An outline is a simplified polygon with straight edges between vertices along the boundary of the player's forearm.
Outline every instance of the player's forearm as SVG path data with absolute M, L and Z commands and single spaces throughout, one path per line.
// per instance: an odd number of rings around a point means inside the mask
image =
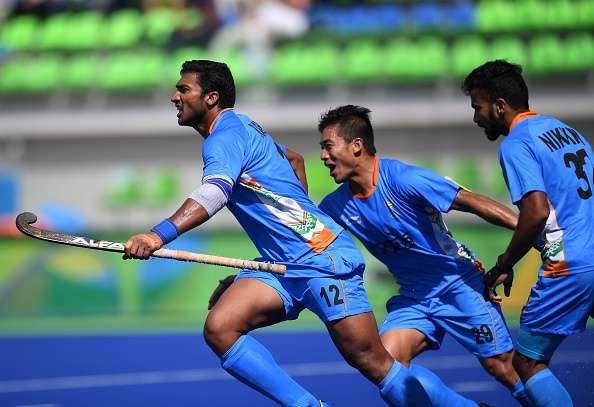
M 507 266 L 512 267 L 526 254 L 539 238 L 546 224 L 549 213 L 548 206 L 544 207 L 542 202 L 538 203 L 532 202 L 526 202 L 523 199 L 517 227 L 507 248 L 500 258 L 499 262 Z
M 526 221 L 519 220 L 518 225 L 506 250 L 500 257 L 499 263 L 503 264 L 511 268 L 533 247 L 534 243 L 538 238 L 543 229 L 547 219 L 540 221 L 533 219 Z
M 204 207 L 194 200 L 189 197 L 182 205 L 170 218 L 176 227 L 179 234 L 181 234 L 198 226 L 207 221 L 210 216 Z
M 452 209 L 472 213 L 492 224 L 514 230 L 517 224 L 518 216 L 513 210 L 502 204 L 486 196 L 461 189 L 455 199 L 452 205 Z

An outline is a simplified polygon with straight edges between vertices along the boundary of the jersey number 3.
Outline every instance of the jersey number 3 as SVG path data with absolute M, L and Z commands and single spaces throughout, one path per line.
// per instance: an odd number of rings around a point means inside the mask
M 592 196 L 592 192 L 591 183 L 586 172 L 584 171 L 584 167 L 586 163 L 585 158 L 588 157 L 586 152 L 583 148 L 574 153 L 568 153 L 564 154 L 564 163 L 567 168 L 571 168 L 572 163 L 573 165 L 575 174 L 578 179 L 584 181 L 588 189 L 584 189 L 581 185 L 577 190 L 579 197 L 584 200 L 589 198 Z M 592 177 L 594 180 L 594 173 Z
M 328 307 L 335 305 L 339 305 L 344 303 L 344 300 L 340 296 L 340 291 L 338 286 L 334 284 L 328 285 L 328 290 L 324 287 L 321 288 L 320 293 L 320 297 L 324 299 Z M 331 299 L 329 293 L 334 295 L 331 303 Z

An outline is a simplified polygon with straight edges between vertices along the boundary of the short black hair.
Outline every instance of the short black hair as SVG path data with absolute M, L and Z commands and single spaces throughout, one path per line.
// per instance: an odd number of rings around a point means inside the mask
M 182 75 L 188 72 L 192 72 L 196 73 L 197 81 L 204 92 L 218 91 L 219 95 L 218 107 L 222 108 L 234 108 L 236 97 L 236 91 L 233 76 L 228 66 L 224 63 L 207 60 L 190 60 L 184 62 L 180 71 Z
M 473 89 L 479 89 L 485 92 L 486 96 L 491 103 L 499 98 L 504 99 L 509 105 L 515 109 L 528 109 L 528 88 L 522 76 L 522 68 L 520 65 L 511 63 L 504 60 L 494 60 L 485 63 L 475 69 L 465 78 L 461 87 L 462 91 L 468 96 Z
M 363 140 L 363 144 L 366 150 L 370 155 L 374 155 L 376 151 L 374 144 L 374 135 L 372 126 L 370 120 L 370 109 L 364 107 L 353 105 L 345 105 L 330 110 L 323 114 L 319 120 L 318 129 L 320 133 L 327 127 L 335 124 L 339 124 L 342 138 L 351 143 L 357 136 Z

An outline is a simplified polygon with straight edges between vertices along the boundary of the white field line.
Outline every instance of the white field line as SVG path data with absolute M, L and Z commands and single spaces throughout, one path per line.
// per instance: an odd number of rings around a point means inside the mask
M 220 368 L 203 368 L 197 369 L 124 373 L 119 373 L 42 378 L 0 381 L 0 394 L 5 393 L 59 390 L 139 385 L 197 382 L 234 379 L 230 375 Z M 283 369 L 292 376 L 297 377 L 349 374 L 359 374 L 356 370 L 342 361 L 335 362 L 307 363 L 282 365 Z M 419 364 L 436 371 L 441 370 L 467 368 L 481 368 L 478 362 L 473 356 L 465 355 L 463 356 L 433 356 L 429 359 L 424 360 Z M 554 364 L 594 363 L 594 352 L 581 351 L 579 352 L 560 352 L 554 359 Z M 490 390 L 498 385 L 495 381 L 477 381 L 475 382 L 462 382 L 454 384 L 454 389 L 461 392 L 481 391 Z

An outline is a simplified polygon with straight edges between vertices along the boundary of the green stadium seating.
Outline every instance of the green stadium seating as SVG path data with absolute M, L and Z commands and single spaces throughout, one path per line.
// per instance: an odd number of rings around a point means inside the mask
M 411 40 L 400 38 L 393 40 L 384 48 L 384 54 L 379 60 L 384 66 L 384 70 L 388 78 L 400 81 L 421 81 L 433 79 L 443 75 L 447 73 L 447 48 L 443 40 L 436 37 L 424 37 L 412 42 Z
M 70 58 L 66 64 L 64 70 L 63 84 L 68 89 L 78 91 L 87 90 L 96 86 L 96 82 L 98 73 L 99 60 L 95 53 L 78 53 Z
M 0 93 L 36 93 L 57 90 L 61 85 L 64 63 L 63 58 L 59 56 L 50 54 L 33 57 L 27 57 L 23 56 L 12 59 L 0 68 Z
M 103 32 L 104 21 L 103 14 L 97 11 L 87 11 L 72 15 L 68 26 L 69 36 L 67 44 L 67 48 L 73 50 L 90 50 L 95 48 L 102 44 L 104 35 Z
M 565 43 L 565 48 L 567 69 L 573 71 L 585 71 L 594 69 L 594 37 L 589 33 L 579 33 L 577 34 L 573 34 L 566 38 Z
M 516 37 L 506 36 L 502 37 L 496 37 L 491 44 L 489 51 L 489 60 L 498 59 L 503 59 L 509 62 L 520 64 L 524 67 L 527 61 L 526 54 L 526 49 L 522 40 Z
M 344 68 L 345 77 L 351 81 L 366 81 L 382 79 L 384 73 L 382 61 L 384 57 L 384 50 L 373 40 L 360 39 L 349 43 L 344 51 L 342 60 Z
M 547 28 L 556 30 L 561 29 L 570 29 L 575 27 L 578 23 L 579 18 L 578 14 L 578 9 L 573 2 L 566 0 L 555 0 L 547 2 L 546 9 L 548 15 Z
M 475 68 L 488 60 L 489 58 L 487 46 L 484 39 L 478 36 L 465 36 L 455 40 L 452 46 L 451 54 L 452 64 L 452 74 L 456 77 L 462 77 L 466 75 Z
M 145 34 L 149 41 L 155 44 L 162 45 L 166 44 L 178 24 L 179 19 L 176 11 L 170 8 L 156 8 L 146 12 L 144 16 Z
M 29 74 L 23 85 L 24 90 L 37 93 L 57 90 L 62 84 L 62 79 L 64 63 L 63 57 L 53 54 L 49 54 L 29 59 L 27 69 Z
M 408 39 L 402 38 L 398 38 L 391 41 L 385 46 L 383 58 L 380 60 L 387 77 L 388 78 L 398 80 L 405 80 L 415 75 L 418 56 L 416 46 Z
M 336 45 L 328 42 L 320 42 L 312 44 L 294 43 L 282 46 L 277 50 L 273 58 L 271 73 L 272 81 L 279 85 L 315 85 L 329 82 L 336 80 L 337 70 L 339 62 L 340 53 Z
M 415 62 L 415 77 L 420 78 L 435 78 L 447 74 L 448 58 L 447 47 L 442 39 L 435 37 L 423 37 L 416 41 L 417 55 Z
M 44 50 L 51 50 L 66 49 L 70 40 L 72 34 L 69 29 L 71 18 L 71 14 L 66 12 L 59 13 L 49 16 L 46 20 L 38 40 L 39 47 Z
M 518 18 L 521 22 L 521 27 L 518 27 L 518 31 L 523 31 L 532 34 L 536 30 L 544 30 L 548 27 L 550 15 L 548 11 L 547 4 L 537 0 L 525 0 L 517 2 L 515 12 L 518 16 Z
M 498 32 L 510 32 L 522 29 L 524 24 L 521 13 L 517 13 L 519 5 L 512 1 L 494 0 L 484 0 L 476 5 L 476 24 L 478 31 L 487 33 Z
M 12 58 L 2 65 L 0 65 L 0 93 L 11 93 L 21 91 L 28 78 L 27 62 L 24 57 L 19 57 L 15 58 Z
M 590 0 L 583 0 L 576 2 L 576 9 L 577 7 L 578 20 L 577 24 L 579 28 L 594 28 L 594 1 Z
M 165 45 L 169 40 L 175 30 L 179 28 L 190 29 L 199 25 L 203 19 L 202 13 L 197 8 L 187 8 L 182 10 L 178 10 L 170 8 L 155 8 L 145 13 L 144 18 L 145 35 L 150 42 L 157 45 Z
M 14 50 L 30 50 L 36 48 L 36 43 L 38 39 L 37 33 L 40 25 L 39 21 L 35 16 L 29 15 L 23 15 L 11 19 L 5 23 L 0 32 L 0 42 L 9 49 Z
M 144 31 L 144 29 L 142 17 L 139 11 L 134 9 L 123 9 L 112 14 L 107 20 L 105 44 L 108 48 L 128 48 L 137 44 L 142 36 Z
M 566 56 L 564 48 L 559 38 L 549 33 L 534 37 L 530 42 L 529 47 L 529 72 L 536 74 L 547 74 L 561 71 L 565 69 L 566 63 Z
M 152 50 L 147 51 L 122 51 L 111 54 L 108 59 L 98 82 L 99 87 L 109 90 L 129 90 L 133 89 L 144 90 L 153 90 L 161 85 L 164 77 L 163 72 L 165 57 L 160 51 Z

